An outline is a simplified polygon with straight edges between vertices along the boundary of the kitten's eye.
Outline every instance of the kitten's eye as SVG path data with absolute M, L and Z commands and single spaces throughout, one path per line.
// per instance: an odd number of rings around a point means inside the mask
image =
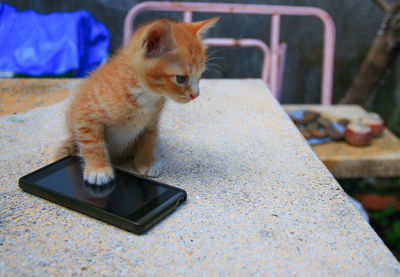
M 179 84 L 185 84 L 187 82 L 188 78 L 188 76 L 184 75 L 176 75 L 176 82 Z

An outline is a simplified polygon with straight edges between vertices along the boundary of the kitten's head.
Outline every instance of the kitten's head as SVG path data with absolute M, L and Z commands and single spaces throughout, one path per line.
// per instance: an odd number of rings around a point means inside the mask
M 138 55 L 135 59 L 141 68 L 140 83 L 153 93 L 157 93 L 170 98 L 177 102 L 183 103 L 188 102 L 198 97 L 199 93 L 199 80 L 206 67 L 206 47 L 201 40 L 207 30 L 213 26 L 219 18 L 212 18 L 202 21 L 190 23 L 180 23 L 165 19 L 157 20 L 143 27 L 134 35 L 133 39 L 135 42 Z

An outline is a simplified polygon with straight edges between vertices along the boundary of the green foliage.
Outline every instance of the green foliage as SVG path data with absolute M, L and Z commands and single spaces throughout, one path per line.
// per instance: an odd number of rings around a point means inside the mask
M 399 212 L 397 212 L 393 206 L 382 211 L 376 212 L 372 212 L 368 215 L 376 222 L 382 230 L 383 239 L 388 246 L 397 250 L 400 251 L 400 219 Z

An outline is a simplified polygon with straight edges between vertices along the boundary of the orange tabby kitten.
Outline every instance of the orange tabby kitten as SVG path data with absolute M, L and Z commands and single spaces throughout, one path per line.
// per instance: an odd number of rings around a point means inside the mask
M 92 73 L 79 87 L 71 102 L 66 114 L 69 136 L 60 147 L 56 156 L 58 158 L 67 155 L 80 153 L 84 161 L 84 179 L 90 183 L 100 185 L 108 182 L 113 179 L 114 175 L 110 162 L 119 160 L 123 157 L 133 156 L 132 166 L 140 174 L 155 178 L 162 173 L 162 166 L 157 160 L 155 151 L 158 132 L 158 121 L 167 97 L 179 103 L 186 103 L 198 97 L 199 93 L 199 80 L 205 68 L 206 56 L 206 48 L 201 41 L 202 35 L 215 24 L 218 18 L 212 18 L 204 21 L 189 23 L 180 23 L 165 19 L 157 20 L 138 29 L 132 37 L 128 45 L 123 48 L 104 65 Z

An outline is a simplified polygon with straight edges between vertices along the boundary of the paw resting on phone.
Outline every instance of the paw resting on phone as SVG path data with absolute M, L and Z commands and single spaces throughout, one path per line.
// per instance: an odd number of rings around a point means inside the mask
M 101 168 L 93 169 L 85 168 L 84 173 L 84 180 L 91 184 L 99 185 L 103 185 L 108 183 L 114 179 L 114 173 L 112 168 L 110 167 L 104 167 L 106 168 Z
M 149 177 L 158 177 L 162 174 L 163 170 L 162 163 L 159 161 L 158 161 L 147 167 L 145 166 L 138 166 L 136 167 L 138 174 Z

